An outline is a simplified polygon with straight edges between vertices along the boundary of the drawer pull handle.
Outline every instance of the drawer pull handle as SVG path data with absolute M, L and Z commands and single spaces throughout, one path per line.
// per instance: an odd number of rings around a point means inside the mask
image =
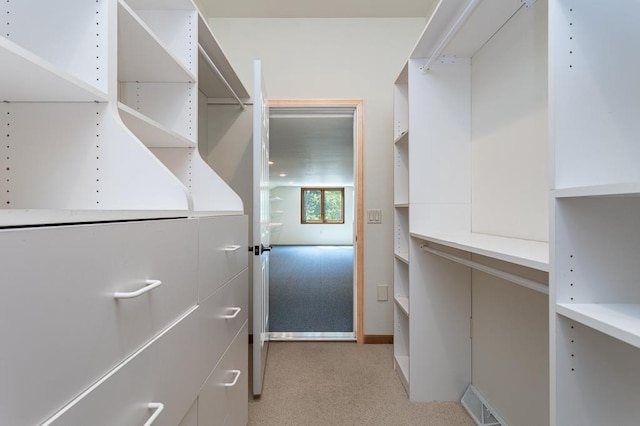
M 154 289 L 162 285 L 162 281 L 158 280 L 146 280 L 145 286 L 136 291 L 130 292 L 118 292 L 114 293 L 114 298 L 119 299 L 128 299 L 138 297 L 153 290 Z
M 230 308 L 233 312 L 232 314 L 226 315 L 223 316 L 224 319 L 232 319 L 236 318 L 241 311 L 242 309 L 239 307 L 232 307 L 234 308 Z
M 156 402 L 152 402 L 148 404 L 148 408 L 151 409 L 155 410 L 148 420 L 145 422 L 143 426 L 151 426 L 154 422 L 159 416 L 164 409 L 164 404 L 162 403 Z
M 231 370 L 230 372 L 234 374 L 235 376 L 232 382 L 228 383 L 223 383 L 223 386 L 227 387 L 231 387 L 235 386 L 241 374 L 241 371 L 239 370 Z
M 242 247 L 239 245 L 230 245 L 224 247 L 223 250 L 229 252 L 233 252 L 238 250 Z

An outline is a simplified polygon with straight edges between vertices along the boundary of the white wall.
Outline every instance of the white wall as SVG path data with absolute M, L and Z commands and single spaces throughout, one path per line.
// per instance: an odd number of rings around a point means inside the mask
M 364 99 L 364 209 L 383 209 L 383 223 L 379 225 L 365 225 L 364 236 L 364 280 L 364 334 L 393 334 L 393 302 L 377 302 L 375 286 L 383 284 L 393 286 L 393 232 L 392 228 L 393 158 L 392 144 L 393 136 L 393 84 L 426 23 L 426 18 L 267 19 L 257 18 L 213 18 L 208 22 L 230 61 L 251 92 L 252 60 L 261 58 L 268 99 L 300 98 L 355 98 Z M 208 154 L 211 162 L 213 156 L 229 170 L 223 172 L 215 168 L 224 177 L 239 179 L 247 170 L 232 170 L 233 163 L 242 164 L 240 157 L 226 161 L 221 156 L 223 152 L 239 156 L 245 152 L 243 146 L 222 148 Z M 245 201 L 245 211 L 250 208 Z M 220 134 L 226 129 L 217 129 Z M 242 137 L 238 143 L 245 143 Z
M 271 202 L 271 213 L 272 221 L 283 224 L 272 229 L 271 240 L 272 244 L 289 245 L 353 245 L 354 219 L 354 192 L 353 187 L 345 187 L 345 211 L 344 224 L 301 224 L 301 187 L 288 187 L 276 187 L 271 190 L 271 196 L 280 198 Z

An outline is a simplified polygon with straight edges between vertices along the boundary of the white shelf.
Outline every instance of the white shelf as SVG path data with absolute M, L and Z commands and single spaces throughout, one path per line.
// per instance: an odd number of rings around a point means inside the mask
M 461 58 L 469 58 L 491 38 L 525 3 L 519 0 L 482 1 L 468 0 L 464 1 L 450 1 L 442 2 L 420 38 L 413 51 L 411 58 L 427 58 L 432 55 L 441 56 L 455 56 Z M 465 16 L 465 10 L 470 12 Z M 451 36 L 447 37 L 450 32 Z
M 618 339 L 635 347 L 640 348 L 640 304 L 573 304 L 563 303 L 556 305 L 556 312 L 562 315 L 608 335 Z
M 409 253 L 407 252 L 397 252 L 394 254 L 397 259 L 406 264 L 409 264 Z
M 408 130 L 405 130 L 400 133 L 400 135 L 394 140 L 394 144 L 398 144 L 407 143 L 408 141 Z
M 246 99 L 251 97 L 229 62 L 220 45 L 213 34 L 204 17 L 199 12 L 198 19 L 198 42 L 207 55 L 216 65 L 217 69 L 236 95 L 241 99 Z M 202 58 L 199 61 L 199 86 L 203 93 L 209 98 L 230 98 L 233 96 L 225 85 L 214 71 L 208 65 Z
M 174 10 L 184 10 L 182 9 L 192 10 L 194 6 L 192 0 L 125 0 L 132 8 L 137 9 L 151 9 Z
M 196 143 L 183 136 L 163 126 L 159 123 L 120 102 L 119 101 L 118 106 L 122 120 L 133 133 L 148 147 L 195 147 Z
M 597 197 L 616 196 L 640 196 L 640 182 L 627 182 L 629 183 L 612 184 L 588 186 L 569 188 L 556 189 L 552 193 L 555 198 Z
M 188 210 L 76 210 L 51 209 L 0 209 L 0 228 L 5 227 L 9 227 L 39 225 L 37 226 L 48 225 L 85 223 L 113 221 L 124 221 L 131 220 L 154 219 L 184 218 L 190 216 Z
M 407 392 L 409 388 L 409 356 L 395 355 L 395 361 L 398 368 L 398 373 L 401 381 Z
M 4 38 L 0 36 L 0 62 L 2 66 L 0 70 L 0 92 L 2 96 L 1 101 L 20 102 L 106 102 L 107 95 L 94 87 L 63 71 L 37 56 Z
M 450 247 L 508 262 L 519 265 L 543 271 L 549 271 L 549 244 L 545 242 L 526 240 L 474 233 L 438 235 L 425 235 L 414 233 L 410 233 L 413 237 Z
M 197 80 L 194 74 L 184 67 L 177 58 L 168 51 L 159 38 L 155 36 L 151 30 L 125 2 L 118 1 L 118 52 L 119 56 L 118 67 L 118 81 L 161 82 L 193 82 Z
M 404 312 L 408 317 L 409 315 L 409 298 L 407 297 L 403 297 L 397 296 L 394 298 L 396 303 L 403 313 Z

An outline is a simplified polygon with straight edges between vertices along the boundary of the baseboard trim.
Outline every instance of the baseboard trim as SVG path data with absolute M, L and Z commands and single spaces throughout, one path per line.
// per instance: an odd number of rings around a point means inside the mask
M 364 344 L 393 344 L 393 335 L 364 335 Z
M 393 335 L 364 335 L 364 344 L 393 344 Z M 253 335 L 248 333 L 248 340 L 249 344 L 253 344 Z

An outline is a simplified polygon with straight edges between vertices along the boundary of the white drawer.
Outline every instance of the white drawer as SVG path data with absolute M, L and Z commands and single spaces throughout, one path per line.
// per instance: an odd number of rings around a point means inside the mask
M 200 342 L 201 353 L 200 362 L 201 384 L 206 379 L 240 329 L 248 319 L 248 270 L 245 269 L 220 289 L 200 304 Z
M 245 324 L 208 379 L 200 391 L 198 409 L 199 426 L 218 426 L 227 424 L 236 426 L 248 424 L 248 354 L 247 325 Z M 236 375 L 235 371 L 241 371 L 235 386 L 225 386 L 233 381 Z
M 219 216 L 199 218 L 199 272 L 198 276 L 199 290 L 199 300 L 202 301 L 223 285 L 231 278 L 247 267 L 248 259 L 248 221 L 247 216 Z
M 187 413 L 180 422 L 179 426 L 198 426 L 198 420 L 197 416 L 198 406 L 198 399 L 196 399 Z
M 0 265 L 3 293 L 0 299 L 0 338 L 3 347 L 0 357 L 0 406 L 0 424 L 36 424 L 53 414 L 197 303 L 196 261 L 197 257 L 197 222 L 192 219 L 8 230 L 0 231 Z M 146 280 L 161 280 L 162 285 L 137 298 L 116 300 L 113 295 L 119 291 L 130 291 L 143 287 Z
M 153 422 L 154 426 L 177 426 L 188 412 L 197 396 L 199 388 L 197 369 L 197 356 L 198 322 L 197 307 L 192 312 L 169 328 L 147 346 L 119 366 L 92 389 L 59 412 L 47 422 L 44 426 L 76 426 L 80 425 L 105 426 L 141 426 L 158 409 L 149 407 L 149 403 L 161 403 L 163 408 L 157 419 Z

